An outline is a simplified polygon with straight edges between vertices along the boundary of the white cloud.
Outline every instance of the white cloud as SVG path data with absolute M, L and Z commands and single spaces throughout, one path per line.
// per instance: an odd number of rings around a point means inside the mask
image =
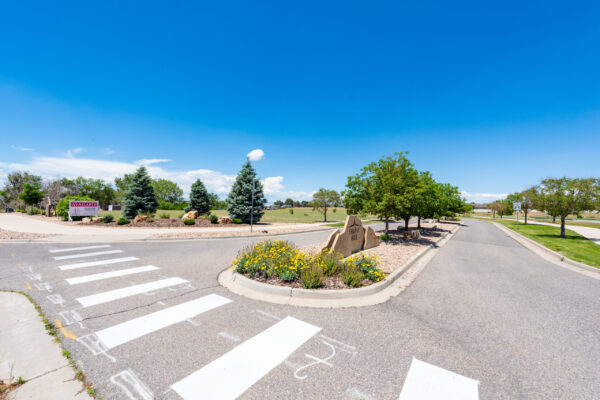
M 280 183 L 285 179 L 281 176 L 277 176 L 275 177 L 268 177 L 266 178 L 262 181 L 263 185 L 263 190 L 265 194 L 270 194 L 281 191 L 284 186 Z
M 261 149 L 255 149 L 253 150 L 247 154 L 248 159 L 252 161 L 257 161 L 261 160 L 264 156 L 264 151 Z
M 295 200 L 311 200 L 314 192 L 290 191 L 285 191 L 282 183 L 284 179 L 282 176 L 277 176 L 273 177 L 267 177 L 262 181 L 263 185 L 263 190 L 270 203 L 276 200 L 284 200 L 287 198 L 291 198 Z
M 16 150 L 28 152 L 30 151 L 34 151 L 34 149 L 32 148 L 23 147 L 15 145 L 11 145 L 10 147 Z
M 72 158 L 77 154 L 82 152 L 85 151 L 81 148 L 75 148 L 73 149 L 67 150 L 64 154 L 65 157 Z
M 167 159 L 140 159 L 142 160 L 138 160 L 134 161 L 134 164 L 138 165 L 142 166 L 140 165 L 148 166 L 153 164 L 160 163 L 169 162 L 173 160 Z
M 100 154 L 105 155 L 111 155 L 115 153 L 116 151 L 113 149 L 109 148 L 105 148 L 100 150 Z
M 509 194 L 493 193 L 469 193 L 465 191 L 460 192 L 464 198 L 469 202 L 485 203 L 497 200 L 501 200 L 505 198 Z

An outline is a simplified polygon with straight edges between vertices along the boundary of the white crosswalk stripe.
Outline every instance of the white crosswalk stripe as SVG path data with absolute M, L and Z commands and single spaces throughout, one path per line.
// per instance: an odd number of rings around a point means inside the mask
M 413 358 L 407 377 L 400 395 L 399 400 L 478 400 L 478 381 L 468 378 L 447 370 Z
M 107 244 L 105 245 L 100 245 L 88 246 L 71 248 L 61 249 L 54 249 L 48 251 L 51 253 L 56 253 L 73 251 L 86 250 L 92 249 L 103 248 L 111 247 L 112 246 Z
M 78 298 L 76 299 L 83 307 L 87 307 L 97 305 L 135 295 L 171 286 L 187 283 L 189 281 L 176 277 L 174 278 L 170 278 L 127 287 Z
M 74 285 L 78 284 L 91 282 L 100 280 L 129 275 L 151 271 L 160 269 L 158 267 L 150 265 L 144 266 L 101 273 L 94 274 L 71 278 L 65 279 L 70 285 Z
M 123 258 L 110 259 L 97 261 L 87 262 L 78 263 L 59 266 L 59 269 L 64 270 L 69 270 L 95 266 L 108 265 L 118 263 L 134 261 L 139 259 L 136 257 L 121 257 Z
M 232 350 L 180 381 L 172 385 L 172 389 L 185 400 L 200 399 L 235 399 L 277 366 L 313 336 L 322 329 L 291 317 L 287 317 L 259 334 L 237 346 Z
M 106 251 L 87 253 L 69 255 L 53 257 L 56 260 L 61 260 L 78 258 L 91 257 L 96 256 L 114 254 L 121 253 L 124 251 L 122 250 L 109 250 L 111 251 Z
M 193 317 L 226 304 L 231 303 L 231 300 L 215 294 L 211 294 L 204 297 L 187 302 L 136 318 L 120 324 L 95 332 L 96 337 L 101 340 L 105 349 L 110 349 L 166 327 L 186 320 Z

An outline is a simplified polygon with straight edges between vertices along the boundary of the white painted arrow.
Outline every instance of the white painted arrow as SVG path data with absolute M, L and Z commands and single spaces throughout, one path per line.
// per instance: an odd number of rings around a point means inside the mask
M 468 378 L 447 370 L 413 358 L 407 377 L 400 395 L 399 400 L 478 400 L 478 381 Z

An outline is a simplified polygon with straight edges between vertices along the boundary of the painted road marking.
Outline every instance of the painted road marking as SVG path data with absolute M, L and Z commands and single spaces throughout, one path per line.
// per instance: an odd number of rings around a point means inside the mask
M 128 369 L 121 372 L 111 377 L 110 381 L 122 389 L 123 393 L 131 400 L 153 400 L 155 398 L 152 392 L 136 375 L 133 371 Z
M 58 318 L 55 322 L 55 324 L 60 330 L 64 337 L 74 340 L 78 339 L 77 338 L 77 336 L 63 327 L 62 323 Z
M 166 327 L 186 320 L 193 317 L 226 304 L 231 303 L 231 300 L 215 294 L 211 294 L 204 297 L 187 302 L 136 318 L 120 324 L 95 332 L 96 337 L 101 340 L 105 349 L 110 349 Z
M 55 261 L 56 260 L 61 260 L 77 258 L 90 257 L 95 256 L 106 255 L 110 254 L 123 253 L 123 250 L 109 250 L 111 251 L 106 251 L 87 253 L 77 254 L 62 256 L 53 257 Z
M 74 285 L 84 283 L 100 280 L 116 277 L 123 276 L 145 272 L 159 269 L 158 267 L 150 265 L 139 267 L 126 269 L 95 274 L 65 279 L 70 285 Z
M 399 398 L 399 400 L 419 400 L 423 399 L 434 400 L 478 400 L 478 381 L 468 378 L 447 370 L 413 358 L 409 371 Z
M 171 386 L 184 400 L 201 399 L 234 399 L 240 396 L 249 388 L 281 363 L 297 349 L 322 329 L 289 316 L 257 335 L 239 345 L 224 355 L 178 382 Z
M 73 251 L 84 250 L 92 249 L 103 248 L 111 247 L 111 245 L 93 245 L 95 246 L 75 247 L 76 248 L 59 249 L 49 250 L 50 253 L 56 253 Z
M 159 289 L 180 284 L 186 283 L 189 281 L 176 277 L 146 283 L 100 293 L 88 296 L 82 297 L 76 299 L 83 307 L 87 307 L 104 303 L 150 291 Z
M 138 260 L 138 257 L 125 257 L 121 258 L 111 259 L 106 260 L 89 262 L 84 262 L 80 263 L 63 265 L 58 267 L 62 270 L 68 270 L 89 267 L 96 266 L 113 264 L 118 263 Z

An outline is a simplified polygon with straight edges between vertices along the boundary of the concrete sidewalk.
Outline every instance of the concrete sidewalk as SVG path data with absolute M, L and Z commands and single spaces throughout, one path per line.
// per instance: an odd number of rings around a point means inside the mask
M 34 307 L 25 296 L 16 293 L 0 292 L 0 313 L 3 319 L 0 328 L 0 378 L 6 382 L 22 377 L 26 382 L 10 393 L 7 399 L 14 400 L 38 399 L 59 400 L 68 400 L 72 399 L 83 400 L 91 398 L 84 389 L 81 382 L 74 378 L 75 373 L 69 364 L 66 358 L 62 356 L 60 345 L 53 342 L 53 337 L 47 334 L 40 317 Z
M 597 244 L 600 245 L 600 229 L 596 228 L 574 225 L 570 224 L 566 224 L 565 228 L 573 231 L 583 236 Z M 534 221 L 528 220 L 528 224 L 535 224 L 551 226 L 560 228 L 560 224 L 556 224 Z
M 62 235 L 40 239 L 33 239 L 37 241 L 74 243 L 79 242 L 94 242 L 98 241 L 107 242 L 138 240 L 148 239 L 154 235 L 185 233 L 206 233 L 208 237 L 213 233 L 229 233 L 233 235 L 238 235 L 242 232 L 246 232 L 250 235 L 249 227 L 245 226 L 189 228 L 119 228 L 101 227 L 92 225 L 88 226 L 76 225 L 70 226 L 36 219 L 14 213 L 0 213 L 0 229 L 16 232 L 43 234 L 51 234 Z M 318 224 L 282 224 L 280 225 L 263 225 L 255 226 L 255 231 L 268 230 L 269 233 L 281 233 L 289 230 L 294 231 L 324 229 Z

